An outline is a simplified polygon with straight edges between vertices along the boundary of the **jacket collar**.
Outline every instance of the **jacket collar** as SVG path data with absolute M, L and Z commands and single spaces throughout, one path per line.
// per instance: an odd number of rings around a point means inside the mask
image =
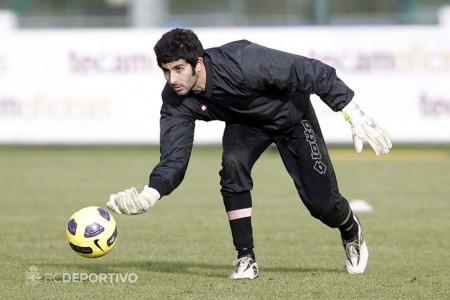
M 211 64 L 211 60 L 209 56 L 205 55 L 204 57 L 204 61 L 206 73 L 206 83 L 204 95 L 205 97 L 210 98 L 212 97 L 213 82 L 212 69 Z

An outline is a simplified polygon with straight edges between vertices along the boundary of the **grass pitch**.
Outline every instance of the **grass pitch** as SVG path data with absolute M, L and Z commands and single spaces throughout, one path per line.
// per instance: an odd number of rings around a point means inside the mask
M 450 299 L 450 147 L 395 148 L 388 156 L 376 157 L 367 147 L 360 156 L 345 148 L 331 148 L 331 153 L 342 193 L 349 199 L 364 199 L 374 207 L 373 213 L 359 213 L 370 252 L 369 263 L 365 274 L 356 276 L 345 274 L 343 250 L 337 230 L 329 229 L 310 216 L 299 199 L 277 153 L 269 150 L 263 155 L 254 168 L 253 221 L 257 260 L 260 267 L 260 277 L 252 281 L 232 281 L 227 278 L 234 268 L 231 264 L 235 257 L 228 225 L 219 191 L 220 147 L 195 147 L 184 183 L 172 195 L 163 198 L 149 213 L 137 216 L 116 216 L 119 228 L 117 245 L 108 255 L 95 259 L 86 259 L 74 253 L 65 240 L 66 223 L 71 214 L 80 208 L 92 205 L 104 206 L 109 194 L 133 186 L 141 189 L 147 182 L 148 174 L 160 158 L 156 147 L 4 147 L 0 149 L 0 267 L 0 298 L 27 299 L 116 298 L 178 299 Z

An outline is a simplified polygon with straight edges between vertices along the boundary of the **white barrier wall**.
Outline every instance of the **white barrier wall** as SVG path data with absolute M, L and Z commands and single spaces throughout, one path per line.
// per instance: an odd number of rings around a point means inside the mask
M 167 29 L 125 30 L 63 30 L 53 31 L 31 30 L 0 30 L 0 143 L 22 143 L 95 144 L 112 143 L 159 143 L 159 127 L 160 93 L 164 84 L 162 73 L 156 64 L 152 47 Z M 319 59 L 335 67 L 339 75 L 356 93 L 356 99 L 364 109 L 388 130 L 394 142 L 431 143 L 450 143 L 450 28 L 428 27 L 385 27 L 281 28 L 223 28 L 195 29 L 205 48 L 217 46 L 233 40 L 246 39 L 271 47 Z M 312 101 L 316 107 L 325 136 L 329 142 L 351 143 L 350 129 L 340 113 L 334 113 L 314 96 Z M 221 122 L 197 123 L 196 143 L 220 143 L 223 126 Z

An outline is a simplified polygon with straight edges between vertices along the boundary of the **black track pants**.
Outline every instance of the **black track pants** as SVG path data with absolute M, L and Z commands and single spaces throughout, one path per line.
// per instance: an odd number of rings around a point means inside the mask
M 297 125 L 284 132 L 276 134 L 264 132 L 261 128 L 237 124 L 227 124 L 225 130 L 223 138 L 223 149 L 221 177 L 221 191 L 227 212 L 237 208 L 244 209 L 251 206 L 251 201 L 246 200 L 253 186 L 251 171 L 256 161 L 269 145 L 275 143 L 287 170 L 294 182 L 295 186 L 302 201 L 313 217 L 317 218 L 330 227 L 335 228 L 344 222 L 350 211 L 348 202 L 339 192 L 338 186 L 334 171 L 319 124 L 311 104 L 309 104 L 307 111 Z M 239 197 L 243 197 L 243 203 L 239 203 Z M 274 186 L 275 194 L 278 187 Z M 246 234 L 251 237 L 251 232 Z

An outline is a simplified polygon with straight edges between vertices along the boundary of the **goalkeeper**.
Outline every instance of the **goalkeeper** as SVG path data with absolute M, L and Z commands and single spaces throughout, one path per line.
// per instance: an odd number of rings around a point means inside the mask
M 317 60 L 264 47 L 245 40 L 228 43 L 220 47 L 204 50 L 195 33 L 190 30 L 177 28 L 165 33 L 154 47 L 158 64 L 161 68 L 167 82 L 162 92 L 162 104 L 160 122 L 160 161 L 151 172 L 148 183 L 140 194 L 134 187 L 112 195 L 106 205 L 118 214 L 138 214 L 146 212 L 162 197 L 168 195 L 179 186 L 185 175 L 193 144 L 195 121 L 221 120 L 226 124 L 223 136 L 222 168 L 220 172 L 221 193 L 228 218 L 233 242 L 237 255 L 232 279 L 255 279 L 259 273 L 254 250 L 252 227 L 252 167 L 263 152 L 273 143 L 277 146 L 283 162 L 294 183 L 300 197 L 310 214 L 328 226 L 339 230 L 345 252 L 345 263 L 348 274 L 359 274 L 364 272 L 368 261 L 368 249 L 362 234 L 360 221 L 353 213 L 347 200 L 340 194 L 334 171 L 320 127 L 310 100 L 310 95 L 315 94 L 334 111 L 341 111 L 351 126 L 353 140 L 356 153 L 362 152 L 363 140 L 370 144 L 376 155 L 388 153 L 392 145 L 387 134 L 378 124 L 362 111 L 353 99 L 354 93 L 336 74 L 335 69 Z

